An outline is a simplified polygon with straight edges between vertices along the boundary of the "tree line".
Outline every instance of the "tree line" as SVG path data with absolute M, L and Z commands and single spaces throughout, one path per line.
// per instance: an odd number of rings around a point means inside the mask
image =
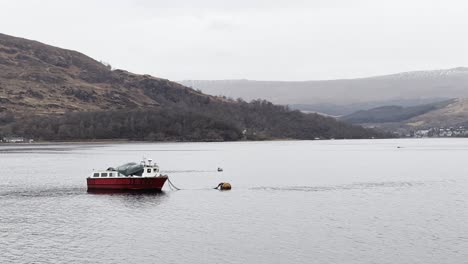
M 208 100 L 208 103 L 200 104 L 196 107 L 183 104 L 145 109 L 125 109 L 108 111 L 86 112 L 70 112 L 60 115 L 31 116 L 18 118 L 11 121 L 11 115 L 6 118 L 11 123 L 1 129 L 2 134 L 18 135 L 39 140 L 83 140 L 106 139 L 121 139 L 159 141 L 226 141 L 249 140 L 284 139 L 348 138 L 363 138 L 378 137 L 382 135 L 374 131 L 336 121 L 335 119 L 315 114 L 305 114 L 298 111 L 291 111 L 288 107 L 275 105 L 263 100 L 258 100 L 248 103 L 241 100 Z

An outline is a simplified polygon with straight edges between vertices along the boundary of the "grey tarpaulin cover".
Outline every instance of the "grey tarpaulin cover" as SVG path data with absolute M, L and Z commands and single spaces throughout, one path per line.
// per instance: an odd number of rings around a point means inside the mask
M 132 175 L 136 175 L 141 176 L 143 172 L 144 168 L 144 165 L 132 162 L 131 163 L 127 163 L 117 167 L 116 169 L 119 173 L 124 175 L 127 176 Z

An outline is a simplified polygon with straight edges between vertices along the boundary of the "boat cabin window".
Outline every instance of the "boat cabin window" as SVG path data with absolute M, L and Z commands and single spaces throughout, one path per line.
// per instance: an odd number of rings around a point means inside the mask
M 101 173 L 101 177 L 107 177 L 107 173 Z
M 109 173 L 109 177 L 113 177 L 114 176 L 113 173 Z
M 99 173 L 95 173 L 94 172 L 93 177 L 99 177 Z
M 147 173 L 151 173 L 151 169 L 147 169 Z
M 153 171 L 156 172 L 157 172 L 157 168 L 154 168 Z

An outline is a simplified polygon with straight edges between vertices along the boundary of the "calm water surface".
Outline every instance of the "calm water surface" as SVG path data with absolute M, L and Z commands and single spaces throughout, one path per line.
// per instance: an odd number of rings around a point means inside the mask
M 204 143 L 118 144 L 0 145 L 0 263 L 373 263 L 468 263 L 468 139 L 422 139 L 417 140 L 296 141 L 276 142 Z M 153 158 L 169 175 L 173 183 L 184 190 L 172 191 L 166 185 L 162 194 L 87 194 L 85 179 L 92 170 L 116 166 L 129 161 L 139 161 L 143 156 Z M 223 192 L 211 189 L 224 180 L 230 182 L 235 189 Z M 217 166 L 224 167 L 224 172 L 216 173 Z

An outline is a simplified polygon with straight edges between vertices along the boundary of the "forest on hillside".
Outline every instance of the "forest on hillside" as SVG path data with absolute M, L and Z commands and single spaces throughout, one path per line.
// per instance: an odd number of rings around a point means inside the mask
M 334 119 L 315 114 L 305 114 L 298 111 L 292 111 L 284 106 L 278 106 L 266 101 L 258 100 L 248 103 L 241 100 L 228 100 L 223 102 L 213 101 L 197 108 L 180 106 L 160 107 L 145 109 L 129 109 L 89 112 L 69 112 L 62 115 L 48 115 L 23 117 L 19 118 L 12 115 L 4 115 L 0 120 L 3 124 L 0 133 L 4 135 L 16 135 L 41 140 L 82 140 L 121 139 L 159 141 L 226 141 L 249 140 L 286 139 L 346 138 L 361 138 L 382 137 L 383 135 L 371 130 L 338 122 Z

